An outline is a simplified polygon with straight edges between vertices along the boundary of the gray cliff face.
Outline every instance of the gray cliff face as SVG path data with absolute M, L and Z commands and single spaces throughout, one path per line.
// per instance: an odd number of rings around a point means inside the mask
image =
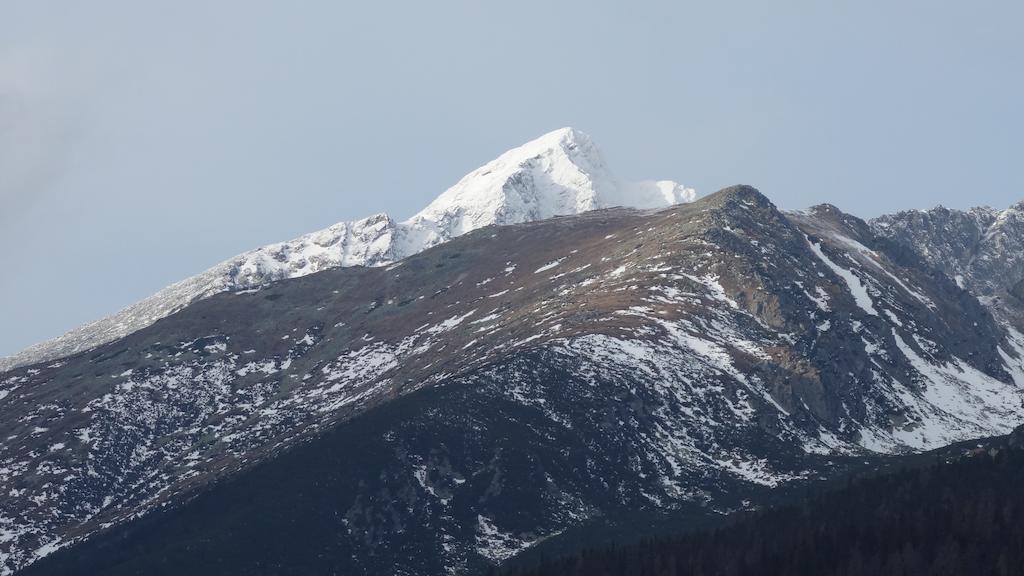
M 967 211 L 952 210 L 940 207 L 925 211 L 909 211 L 880 217 L 871 221 L 872 228 L 879 235 L 901 243 L 917 252 L 921 257 L 977 296 L 997 314 L 1021 330 L 1024 325 L 1024 300 L 1020 284 L 1024 279 L 1024 201 L 1004 210 L 977 207 Z
M 990 296 L 1012 287 L 1024 279 L 1024 202 L 1003 210 L 994 210 L 990 208 L 973 208 L 967 211 L 955 210 L 940 207 L 925 211 L 913 210 L 884 216 L 871 220 L 871 227 L 877 234 L 903 243 L 911 247 L 930 263 L 954 280 L 959 278 L 965 287 L 982 296 Z
M 139 547 L 134 562 L 146 562 L 154 541 L 188 573 L 188 562 L 240 550 L 239 570 L 286 560 L 286 554 L 337 560 L 330 568 L 345 573 L 442 574 L 497 564 L 549 538 L 621 515 L 698 509 L 711 513 L 757 503 L 767 490 L 830 475 L 847 460 L 924 450 L 975 437 L 1005 433 L 1023 421 L 1024 341 L 912 246 L 830 206 L 784 214 L 754 188 L 737 185 L 691 203 L 654 211 L 611 209 L 512 225 L 483 227 L 385 267 L 337 267 L 240 292 L 210 295 L 142 329 L 89 351 L 0 373 L 0 494 L 0 560 L 9 571 L 66 548 L 31 569 L 54 574 L 109 542 Z M 271 525 L 301 535 L 285 549 L 223 524 Z M 194 543 L 175 535 L 182 517 L 204 531 Z M 282 493 L 324 500 L 294 502 Z
M 878 234 L 904 243 L 915 248 L 924 259 L 944 272 L 953 280 L 960 276 L 965 281 L 971 279 L 971 264 L 982 245 L 988 230 L 995 221 L 998 212 L 989 208 L 977 208 L 967 211 L 951 210 L 940 206 L 926 211 L 914 210 L 879 217 L 871 221 L 871 225 Z

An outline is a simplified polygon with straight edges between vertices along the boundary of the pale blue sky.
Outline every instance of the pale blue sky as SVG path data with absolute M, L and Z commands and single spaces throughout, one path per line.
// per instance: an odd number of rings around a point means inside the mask
M 556 1 L 476 2 L 64 2 L 1 0 L 0 19 L 0 356 L 116 310 L 238 252 L 377 211 L 406 218 L 471 169 L 510 147 L 568 124 L 591 134 L 621 178 L 673 178 L 706 193 L 733 183 L 752 183 L 786 209 L 828 201 L 863 217 L 909 207 L 1007 205 L 1024 197 L 1021 162 L 1024 90 L 1024 4 L 1017 2 L 562 2 Z

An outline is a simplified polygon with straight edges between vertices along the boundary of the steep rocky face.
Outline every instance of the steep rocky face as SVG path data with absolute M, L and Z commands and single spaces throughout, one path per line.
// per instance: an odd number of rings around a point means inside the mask
M 897 241 L 911 248 L 932 265 L 943 271 L 963 287 L 975 294 L 999 316 L 1020 330 L 1024 329 L 1024 304 L 1015 289 L 1024 278 L 1024 201 L 1001 211 L 988 208 L 974 208 L 966 212 L 939 207 L 926 211 L 908 211 L 873 219 L 871 225 L 877 234 Z
M 0 555 L 8 570 L 31 563 L 60 547 L 72 546 L 49 566 L 75 568 L 76 543 L 108 528 L 111 540 L 141 547 L 126 567 L 145 560 L 155 541 L 185 568 L 222 550 L 245 550 L 243 568 L 288 553 L 263 535 L 231 529 L 231 522 L 315 531 L 302 557 L 328 557 L 342 573 L 442 573 L 496 563 L 561 532 L 630 512 L 668 513 L 691 508 L 713 512 L 755 502 L 767 489 L 829 474 L 847 458 L 925 449 L 968 438 L 1006 432 L 1023 420 L 1024 342 L 1000 326 L 984 306 L 903 244 L 877 236 L 867 224 L 827 206 L 784 215 L 752 187 L 732 187 L 698 201 L 652 212 L 618 209 L 477 230 L 386 267 L 335 268 L 256 289 L 208 297 L 129 336 L 76 356 L 0 374 L 0 493 L 10 494 L 0 509 Z M 303 505 L 274 505 L 282 490 L 314 495 L 316 523 L 302 525 Z M 220 488 L 192 504 L 182 503 L 220 479 L 257 488 L 239 500 Z M 162 540 L 178 523 L 202 517 L 199 540 Z M 165 506 L 179 511 L 155 516 L 136 531 L 134 518 Z M 306 464 L 321 473 L 281 478 Z M 331 521 L 327 536 L 313 529 Z M 246 537 L 267 545 L 244 547 Z
M 871 228 L 880 236 L 893 240 L 919 255 L 979 298 L 999 320 L 1016 333 L 1024 331 L 1024 291 L 1020 287 L 1024 279 L 1024 203 L 1019 203 L 1004 210 L 994 210 L 990 208 L 973 208 L 967 211 L 950 210 L 940 206 L 927 211 L 913 210 L 884 216 L 871 220 Z
M 884 215 L 871 221 L 871 225 L 877 234 L 899 241 L 915 248 L 923 258 L 955 280 L 959 277 L 962 287 L 970 275 L 970 264 L 983 241 L 990 226 L 995 222 L 998 212 L 989 208 L 975 208 L 969 211 L 951 210 L 941 206 L 928 210 L 917 210 L 905 211 L 890 215 Z
M 396 222 L 383 213 L 352 222 L 343 222 L 293 240 L 269 245 L 231 258 L 204 272 L 172 285 L 114 315 L 75 329 L 51 341 L 40 343 L 8 358 L 0 358 L 0 370 L 41 362 L 84 351 L 134 332 L 195 302 L 217 293 L 249 289 L 287 278 L 294 278 L 336 267 L 387 265 L 483 226 L 521 223 L 615 206 L 653 209 L 694 200 L 695 192 L 672 181 L 623 183 L 608 168 L 601 153 L 588 135 L 570 128 L 562 128 L 509 151 L 461 179 L 418 214 L 403 222 Z

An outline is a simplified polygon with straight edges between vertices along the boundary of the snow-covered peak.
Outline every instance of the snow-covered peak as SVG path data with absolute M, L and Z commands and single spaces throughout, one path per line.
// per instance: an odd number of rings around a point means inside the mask
M 426 244 L 423 248 L 490 224 L 514 224 L 615 206 L 642 208 L 658 208 L 693 200 L 696 192 L 672 181 L 649 181 L 637 183 L 621 183 L 610 170 L 602 154 L 588 135 L 572 128 L 561 128 L 506 152 L 494 160 L 468 174 L 404 224 L 423 232 L 417 240 Z
M 428 220 L 444 224 L 450 232 L 457 234 L 491 224 L 503 224 L 540 219 L 562 214 L 576 213 L 596 208 L 598 195 L 605 190 L 614 188 L 615 184 L 600 153 L 587 136 L 570 128 L 564 128 L 544 135 L 537 139 L 506 152 L 494 160 L 468 174 L 414 217 L 411 221 Z
M 652 209 L 695 200 L 694 191 L 670 180 L 623 183 L 612 174 L 590 136 L 571 128 L 561 128 L 508 151 L 462 178 L 411 219 L 398 224 L 384 213 L 352 222 L 343 222 L 289 241 L 268 245 L 231 258 L 202 273 L 175 284 L 107 318 L 80 327 L 56 339 L 35 345 L 12 357 L 0 359 L 0 371 L 16 366 L 62 357 L 94 347 L 139 330 L 197 300 L 222 292 L 245 290 L 283 279 L 298 277 L 335 267 L 387 265 L 478 228 L 494 224 L 515 224 L 616 206 Z

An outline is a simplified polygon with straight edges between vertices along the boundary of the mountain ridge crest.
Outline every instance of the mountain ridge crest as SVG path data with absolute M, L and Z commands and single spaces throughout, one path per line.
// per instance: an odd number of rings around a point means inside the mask
M 463 177 L 413 217 L 399 223 L 384 213 L 336 224 L 286 241 L 269 244 L 224 260 L 211 268 L 173 284 L 105 318 L 85 324 L 55 338 L 41 342 L 8 357 L 0 357 L 0 373 L 20 366 L 53 360 L 90 349 L 139 330 L 193 302 L 221 292 L 245 290 L 286 278 L 294 278 L 336 267 L 388 265 L 470 231 L 490 225 L 516 224 L 616 206 L 653 209 L 695 200 L 696 191 L 669 180 L 624 183 L 614 176 L 593 140 L 584 132 L 565 126 L 509 150 Z

